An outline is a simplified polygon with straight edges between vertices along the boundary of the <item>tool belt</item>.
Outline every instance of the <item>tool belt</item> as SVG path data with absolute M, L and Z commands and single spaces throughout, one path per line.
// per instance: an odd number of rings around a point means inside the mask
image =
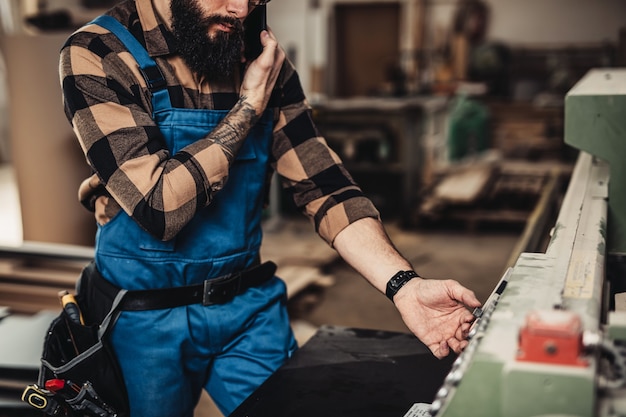
M 136 311 L 171 308 L 198 303 L 209 305 L 225 303 L 252 287 L 260 285 L 273 277 L 277 267 L 272 261 L 258 264 L 244 271 L 208 280 L 196 285 L 163 289 L 129 291 L 117 288 L 98 273 L 94 262 L 90 262 L 83 270 L 77 285 L 76 303 L 83 318 L 79 320 L 65 309 L 52 321 L 45 338 L 37 384 L 28 385 L 23 392 L 22 400 L 45 414 L 53 416 L 69 416 L 128 417 L 129 409 L 127 393 L 123 377 L 114 352 L 108 344 L 108 335 L 121 311 Z
M 128 290 L 117 308 L 121 311 L 138 311 L 164 309 L 200 303 L 205 306 L 216 304 L 223 304 L 231 301 L 234 297 L 243 293 L 248 289 L 265 283 L 273 277 L 277 268 L 275 263 L 269 261 L 257 265 L 243 271 L 206 280 L 201 284 L 171 288 L 140 290 Z M 101 292 L 112 298 L 118 293 L 119 289 L 101 276 L 94 267 L 92 282 Z
M 118 307 L 126 291 L 121 289 L 112 299 L 101 297 L 97 304 L 98 321 L 94 321 L 95 314 L 74 315 L 65 307 L 50 325 L 44 339 L 38 381 L 26 387 L 22 395 L 23 401 L 47 415 L 75 417 L 81 416 L 115 417 L 129 417 L 129 409 L 127 393 L 124 380 L 116 357 L 108 342 L 108 334 L 119 314 Z M 87 285 L 90 278 L 90 270 L 95 268 L 93 263 L 83 269 L 79 283 L 87 293 L 95 295 L 94 290 Z M 75 307 L 78 313 L 89 311 L 83 294 L 77 294 Z M 79 316 L 85 316 L 83 321 Z

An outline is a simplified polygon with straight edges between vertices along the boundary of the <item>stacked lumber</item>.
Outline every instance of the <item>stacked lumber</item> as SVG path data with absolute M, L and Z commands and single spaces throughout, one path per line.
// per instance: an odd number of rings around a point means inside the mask
M 0 306 L 9 307 L 12 313 L 34 314 L 42 310 L 59 310 L 60 306 L 57 293 L 61 290 L 73 291 L 77 280 L 84 266 L 93 259 L 93 248 L 59 244 L 26 242 L 19 247 L 0 246 Z M 289 299 L 291 299 L 311 285 L 325 287 L 333 283 L 332 278 L 323 272 L 324 266 L 333 262 L 337 256 L 336 252 L 317 236 L 310 223 L 284 222 L 275 230 L 267 230 L 261 254 L 263 260 L 273 260 L 278 266 L 277 275 L 286 282 Z
M 567 164 L 543 163 L 536 163 L 524 161 L 503 160 L 495 162 L 479 163 L 452 167 L 440 174 L 433 184 L 424 194 L 420 204 L 415 211 L 414 222 L 417 226 L 463 225 L 473 231 L 480 225 L 524 227 L 539 203 L 547 205 L 541 209 L 548 210 L 556 202 L 562 190 L 561 181 L 571 174 L 571 166 Z
M 305 218 L 300 219 L 278 219 L 272 224 L 266 224 L 263 244 L 261 248 L 261 259 L 274 261 L 278 266 L 276 275 L 285 281 L 290 302 L 312 304 L 311 300 L 306 294 L 302 297 L 296 297 L 312 287 L 325 288 L 335 283 L 333 277 L 325 273 L 325 268 L 338 260 L 338 254 L 316 234 L 312 225 Z M 314 288 L 313 294 L 319 294 Z
M 73 291 L 77 280 L 84 266 L 92 259 L 94 249 L 90 248 L 61 244 L 26 242 L 19 247 L 0 247 L 0 306 L 8 306 L 13 313 L 34 314 L 42 310 L 61 310 L 57 292 L 64 290 Z

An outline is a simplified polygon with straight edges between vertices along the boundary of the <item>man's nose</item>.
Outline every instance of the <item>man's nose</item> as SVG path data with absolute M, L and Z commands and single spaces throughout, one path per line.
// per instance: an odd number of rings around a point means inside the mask
M 236 18 L 241 19 L 246 17 L 249 11 L 249 0 L 227 0 L 227 12 L 231 15 Z

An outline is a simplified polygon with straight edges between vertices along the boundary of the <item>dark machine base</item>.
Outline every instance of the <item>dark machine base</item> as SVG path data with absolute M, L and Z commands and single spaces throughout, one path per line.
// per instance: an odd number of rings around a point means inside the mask
M 301 347 L 287 363 L 276 372 L 230 415 L 230 417 L 323 417 L 385 417 L 404 416 L 414 403 L 431 403 L 457 356 L 452 355 L 442 360 L 435 358 L 427 348 L 411 334 L 372 330 L 324 326 L 305 344 Z

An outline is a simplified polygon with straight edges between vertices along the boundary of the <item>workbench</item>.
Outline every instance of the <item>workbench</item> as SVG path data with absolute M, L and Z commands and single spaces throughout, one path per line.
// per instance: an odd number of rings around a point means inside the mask
M 347 169 L 384 215 L 407 221 L 416 202 L 423 183 L 427 181 L 433 168 L 432 164 L 445 159 L 446 140 L 445 129 L 447 121 L 448 99 L 440 96 L 417 96 L 400 98 L 384 97 L 360 97 L 345 99 L 326 99 L 313 104 L 313 117 L 318 128 L 331 147 L 338 153 Z

